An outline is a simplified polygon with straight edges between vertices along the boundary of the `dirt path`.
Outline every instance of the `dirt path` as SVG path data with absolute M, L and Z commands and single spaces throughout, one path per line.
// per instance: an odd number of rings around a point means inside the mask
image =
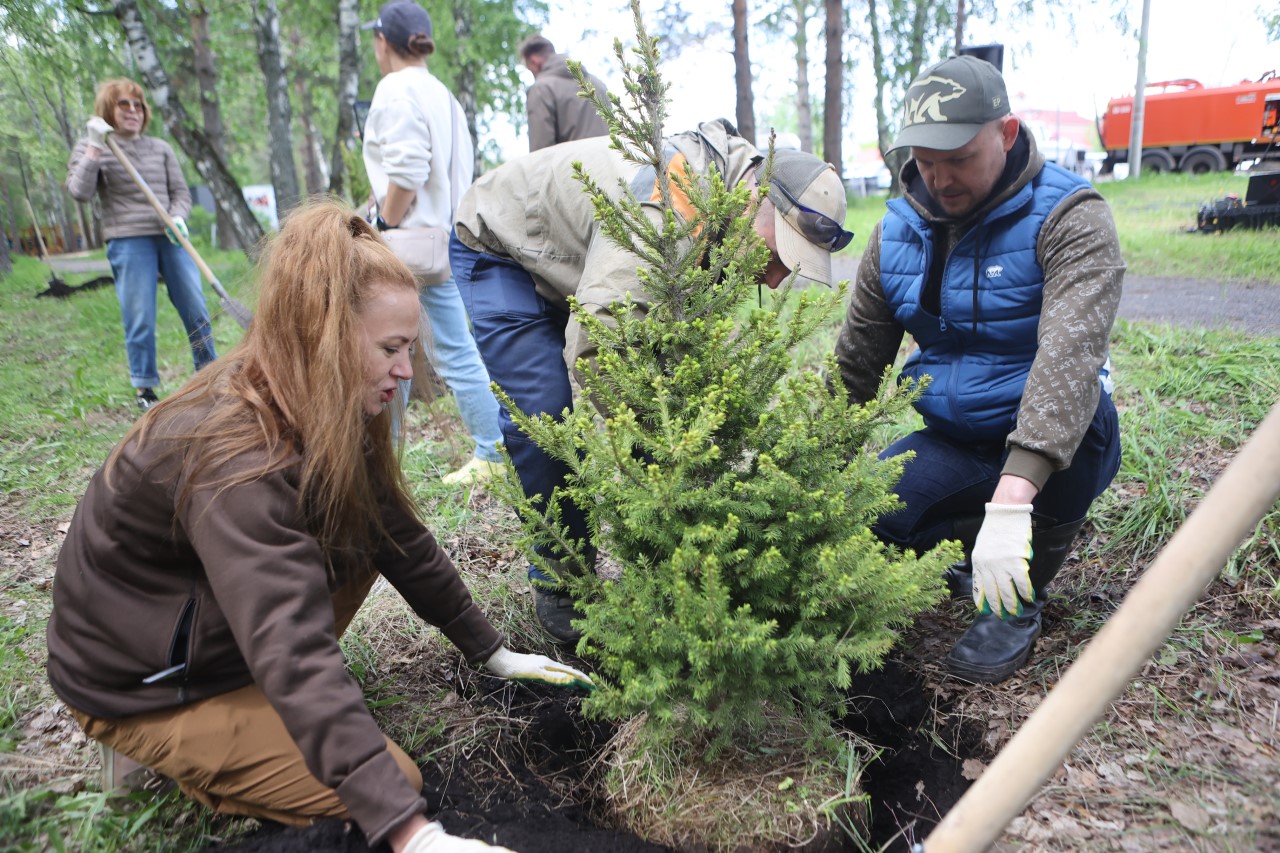
M 1255 335 L 1280 335 L 1280 281 L 1266 283 L 1248 282 L 1223 282 L 1189 278 L 1128 276 L 1125 280 L 1118 316 L 1126 320 L 1159 323 L 1191 328 L 1232 329 Z M 860 255 L 837 255 L 833 260 L 833 273 L 838 280 L 854 280 Z

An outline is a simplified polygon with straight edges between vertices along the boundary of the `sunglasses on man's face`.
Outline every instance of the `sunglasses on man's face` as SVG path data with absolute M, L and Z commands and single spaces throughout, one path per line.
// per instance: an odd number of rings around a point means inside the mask
M 141 112 L 144 110 L 145 104 L 139 100 L 121 99 L 116 102 L 116 108 L 123 110 L 129 110 Z
M 770 186 L 781 194 L 790 207 L 780 207 L 786 214 L 792 206 L 799 212 L 790 219 L 807 240 L 831 252 L 839 251 L 847 246 L 854 237 L 853 232 L 845 230 L 842 225 L 830 217 L 803 205 L 779 182 L 771 181 Z M 779 202 L 775 198 L 775 206 Z

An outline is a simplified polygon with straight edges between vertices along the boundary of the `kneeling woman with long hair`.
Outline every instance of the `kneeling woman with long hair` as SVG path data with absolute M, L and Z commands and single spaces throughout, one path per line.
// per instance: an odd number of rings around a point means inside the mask
M 442 630 L 467 658 L 500 676 L 590 687 L 589 677 L 540 655 L 513 654 L 473 600 L 450 560 L 417 517 L 399 467 L 388 408 L 401 404 L 396 382 L 410 377 L 410 354 L 419 334 L 416 280 L 366 222 L 334 203 L 318 203 L 296 211 L 262 256 L 257 316 L 242 343 L 149 412 L 132 428 L 94 477 L 75 514 L 58 560 L 48 639 L 50 681 L 89 736 L 103 744 L 104 760 L 172 778 L 187 795 L 219 811 L 302 825 L 324 816 L 355 819 L 372 845 L 387 839 L 394 850 L 466 849 L 485 845 L 450 838 L 425 818 L 420 773 L 406 754 L 380 732 L 344 662 L 337 640 L 381 573 L 423 619 Z

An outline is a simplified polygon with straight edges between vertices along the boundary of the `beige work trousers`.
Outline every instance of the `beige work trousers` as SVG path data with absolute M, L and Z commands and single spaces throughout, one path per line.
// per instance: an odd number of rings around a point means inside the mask
M 88 736 L 175 781 L 184 794 L 218 812 L 267 819 L 291 826 L 306 826 L 318 818 L 351 818 L 335 791 L 312 776 L 282 721 L 258 687 L 250 686 L 184 706 L 117 719 L 96 718 L 70 709 Z M 371 589 L 377 575 L 340 587 L 333 595 L 336 635 L 341 637 Z M 424 780 L 414 762 L 388 737 L 388 749 L 414 788 L 420 791 Z

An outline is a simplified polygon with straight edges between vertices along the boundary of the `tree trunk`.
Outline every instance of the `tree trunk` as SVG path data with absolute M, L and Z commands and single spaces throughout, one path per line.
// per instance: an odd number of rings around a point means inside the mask
M 303 132 L 303 164 L 305 187 L 308 196 L 321 194 L 325 192 L 328 182 L 321 138 L 314 120 L 314 109 L 310 89 L 303 75 L 297 75 L 294 80 L 294 88 L 299 101 L 300 121 Z M 296 54 L 302 40 L 301 31 L 295 27 L 290 36 L 290 41 Z
M 211 191 L 219 208 L 227 214 L 238 243 L 248 252 L 262 239 L 263 231 L 244 198 L 240 187 L 207 137 L 191 120 L 182 104 L 174 95 L 167 73 L 159 59 L 135 0 L 113 0 L 113 12 L 121 23 L 140 74 L 149 93 L 151 102 L 170 134 L 186 154 Z
M 7 221 L 7 232 L 9 239 L 13 240 L 15 245 L 20 247 L 21 234 L 19 228 L 14 206 L 7 179 L 0 174 L 0 192 L 3 196 Z
M 825 78 L 823 136 L 823 155 L 825 160 L 833 165 L 838 175 L 843 179 L 843 153 L 842 148 L 843 136 L 844 68 L 843 59 L 844 13 L 841 0 L 825 0 Z
M 474 159 L 474 175 L 478 178 L 482 172 L 482 154 L 481 147 L 478 143 L 478 132 L 476 121 L 478 106 L 475 95 L 476 89 L 477 67 L 473 61 L 459 63 L 455 76 L 455 93 L 466 117 L 467 131 L 470 135 L 473 143 Z M 454 29 L 458 44 L 468 44 L 472 31 L 471 8 L 464 4 L 454 4 Z
M 959 55 L 964 43 L 965 12 L 966 0 L 957 0 L 956 21 L 954 51 L 955 55 Z
M 259 0 L 255 3 L 253 15 L 259 62 L 266 83 L 270 169 L 279 219 L 283 222 L 287 215 L 301 200 L 292 140 L 292 112 L 279 33 L 279 24 L 276 0 Z
M 19 235 L 14 226 L 13 213 L 8 190 L 7 181 L 0 175 L 0 195 L 4 196 L 8 222 L 7 226 L 0 222 L 0 278 L 12 271 L 12 263 L 10 255 L 9 240 L 13 239 L 17 243 Z
M 337 195 L 344 195 L 344 182 L 345 166 L 342 153 L 353 143 L 354 107 L 358 92 L 359 74 L 359 0 L 338 0 L 337 8 L 339 63 L 336 91 L 337 109 L 337 123 L 330 160 L 330 174 L 329 191 Z M 358 206 L 363 204 L 365 200 L 352 198 L 353 203 Z M 363 128 L 355 128 L 356 134 L 363 134 Z
M 226 158 L 224 129 L 221 115 L 217 84 L 216 60 L 209 43 L 208 17 L 209 13 L 203 1 L 191 5 L 190 21 L 194 70 L 199 92 L 203 128 L 212 148 L 224 162 Z M 226 213 L 217 205 L 217 245 L 224 249 L 238 248 L 235 231 Z
M 59 221 L 64 237 L 64 243 L 68 251 L 93 248 L 88 231 L 84 227 L 83 218 L 78 216 L 79 208 L 66 192 L 58 191 L 55 196 L 58 203 Z M 75 136 L 70 124 L 63 81 L 59 76 L 57 80 L 58 99 L 54 100 L 48 88 L 44 88 L 44 97 L 58 123 L 60 132 L 68 151 L 72 150 L 75 142 Z M 77 218 L 81 227 L 77 232 Z M 83 236 L 77 241 L 77 233 Z
M 809 83 L 807 27 L 810 0 L 791 0 L 796 20 L 796 34 L 794 42 L 796 51 L 796 101 L 798 132 L 801 143 L 801 151 L 813 152 L 813 124 Z
M 756 139 L 751 65 L 749 55 L 748 37 L 747 0 L 732 0 L 736 98 L 736 115 L 737 129 L 742 136 L 754 144 Z

